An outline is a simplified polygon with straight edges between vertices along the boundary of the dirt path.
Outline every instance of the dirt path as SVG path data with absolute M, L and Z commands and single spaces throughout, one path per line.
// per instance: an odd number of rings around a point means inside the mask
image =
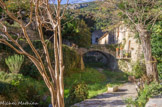
M 124 86 L 119 87 L 119 91 L 118 92 L 110 93 L 104 93 L 95 97 L 91 99 L 86 99 L 88 100 L 83 101 L 80 103 L 78 103 L 71 107 L 126 107 L 125 103 L 124 102 L 125 99 L 129 97 L 133 97 L 134 98 L 137 94 L 135 89 L 135 85 L 131 83 L 127 83 L 123 85 Z

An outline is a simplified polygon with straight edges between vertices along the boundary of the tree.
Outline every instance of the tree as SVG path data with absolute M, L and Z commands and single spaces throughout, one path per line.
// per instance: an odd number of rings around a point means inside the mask
M 61 20 L 64 14 L 66 7 L 61 7 L 61 0 L 50 0 L 51 3 L 52 1 L 55 5 L 51 6 L 49 3 L 49 0 L 30 0 L 30 18 L 27 24 L 18 16 L 17 16 L 9 10 L 5 3 L 1 0 L 0 1 L 0 6 L 6 14 L 9 17 L 17 23 L 21 29 L 23 33 L 23 36 L 28 44 L 32 50 L 34 54 L 34 55 L 31 54 L 25 51 L 21 45 L 20 45 L 18 40 L 19 36 L 17 38 L 13 38 L 11 34 L 8 31 L 8 29 L 4 22 L 6 18 L 2 17 L 0 20 L 0 24 L 1 26 L 0 30 L 3 34 L 0 35 L 0 43 L 4 44 L 8 46 L 14 50 L 19 54 L 25 55 L 27 57 L 32 61 L 39 71 L 42 77 L 50 92 L 52 105 L 54 107 L 64 107 L 64 94 L 63 73 L 64 69 L 63 60 L 62 47 L 61 26 Z M 46 60 L 44 63 L 39 52 L 34 46 L 31 41 L 28 34 L 27 29 L 33 21 L 34 20 L 36 21 L 37 29 L 43 48 L 45 56 L 46 56 Z M 42 29 L 44 27 L 45 27 L 49 30 L 53 31 L 54 32 L 53 36 L 54 46 L 53 44 L 55 58 L 53 59 L 55 63 L 56 64 L 52 65 L 46 41 L 45 41 Z M 45 67 L 47 64 L 47 68 Z M 60 10 L 63 9 L 63 11 Z
M 75 18 L 68 16 L 70 15 L 66 15 L 70 18 L 64 20 L 64 22 L 66 22 L 63 28 L 63 39 L 69 40 L 69 41 L 74 43 L 78 45 L 80 47 L 89 47 L 91 44 L 91 34 L 90 29 L 87 25 L 84 20 L 81 20 L 77 18 L 73 19 Z
M 160 16 L 162 11 L 161 10 L 160 5 L 161 7 L 161 0 L 105 0 L 105 5 L 106 3 L 108 7 L 117 10 L 118 14 L 123 18 L 121 19 L 125 19 L 126 22 L 129 23 L 129 26 L 132 25 L 138 33 L 141 41 L 141 43 L 143 50 L 146 67 L 147 75 L 150 80 L 154 80 L 158 81 L 156 66 L 154 66 L 154 62 L 155 62 L 152 56 L 151 41 L 150 42 L 151 36 L 151 31 L 153 26 L 156 21 L 156 19 Z

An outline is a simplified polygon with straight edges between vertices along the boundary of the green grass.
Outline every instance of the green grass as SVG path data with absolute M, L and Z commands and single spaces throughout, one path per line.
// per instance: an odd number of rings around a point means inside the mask
M 105 80 L 105 82 L 91 85 L 88 85 L 89 90 L 89 94 L 88 98 L 91 98 L 95 96 L 103 93 L 107 91 L 106 84 L 107 83 Z
M 108 82 L 103 82 L 105 83 L 90 84 L 88 84 L 88 90 L 89 88 L 88 92 L 89 90 L 89 94 L 88 98 L 91 98 L 103 93 L 107 91 L 106 84 Z M 69 90 L 70 89 L 66 88 L 64 90 L 64 97 L 67 98 L 69 94 Z
M 107 79 L 106 76 L 102 73 L 101 73 L 94 69 L 90 68 L 86 68 L 85 70 L 78 73 L 75 73 L 68 77 L 65 77 L 64 79 L 65 89 L 64 94 L 66 99 L 68 96 L 69 90 L 73 83 L 74 84 L 76 82 L 84 82 L 88 85 L 89 93 L 89 97 L 87 98 L 90 98 L 99 94 L 105 91 L 105 90 L 102 89 L 105 88 L 107 81 L 106 83 Z M 99 91 L 101 92 L 98 92 Z
M 114 85 L 118 85 L 118 86 L 123 84 L 123 83 L 127 82 L 127 74 L 120 72 L 112 72 L 108 70 L 104 70 L 102 73 L 97 71 L 96 69 L 88 68 L 87 67 L 84 71 L 72 74 L 70 75 L 72 76 L 66 77 L 65 77 L 64 81 L 65 85 L 65 89 L 64 94 L 66 99 L 68 98 L 69 90 L 73 83 L 74 85 L 74 83 L 79 81 L 81 82 L 85 82 L 87 84 L 89 93 L 88 98 L 91 98 L 103 93 L 107 91 L 107 84 L 112 85 L 110 86 Z
M 71 75 L 64 78 L 65 89 L 66 88 L 67 88 L 71 87 L 73 83 L 78 82 L 85 82 L 86 84 L 90 84 L 101 83 L 105 81 L 106 81 L 106 76 L 102 73 L 101 73 L 94 69 L 90 68 L 87 68 L 83 71 L 82 71 L 72 74 Z
M 128 78 L 127 80 L 128 76 L 129 75 L 123 72 L 114 72 L 107 70 L 105 70 L 103 71 L 107 78 L 108 78 L 109 82 L 114 83 L 118 83 L 127 82 Z
M 127 79 L 127 75 L 123 73 L 119 72 L 112 72 L 108 70 L 104 70 L 103 72 L 100 72 L 95 69 L 91 68 L 86 68 L 85 70 L 81 71 L 77 71 L 77 72 L 72 74 L 69 76 L 65 76 L 64 80 L 65 90 L 64 89 L 65 100 L 67 99 L 69 94 L 69 90 L 74 83 L 79 82 L 83 82 L 87 84 L 89 93 L 88 98 L 91 98 L 100 94 L 107 91 L 107 84 L 114 85 L 119 85 L 123 84 L 123 80 L 125 82 Z M 25 98 L 24 101 L 29 100 L 29 98 L 36 98 L 32 95 L 39 95 L 39 98 L 42 98 L 46 93 L 48 96 L 48 101 L 45 103 L 50 103 L 50 95 L 48 89 L 44 83 L 44 81 L 38 81 L 30 77 L 26 77 L 21 75 L 21 74 L 16 75 L 9 73 L 11 74 L 3 73 L 5 72 L 0 72 L 0 87 L 3 87 L 4 89 L 5 90 L 1 90 L 0 93 L 6 95 L 10 98 L 14 97 L 15 95 L 18 96 L 20 97 L 18 98 Z M 17 91 L 12 92 L 9 87 L 7 90 L 6 88 L 4 88 L 9 86 L 6 84 L 12 85 L 12 88 Z M 31 93 L 26 93 L 26 92 L 22 90 L 29 90 L 30 92 Z M 40 101 L 41 105 L 44 105 L 44 102 Z M 37 101 L 39 101 L 39 99 L 35 99 Z M 3 93 L 4 92 L 6 93 Z

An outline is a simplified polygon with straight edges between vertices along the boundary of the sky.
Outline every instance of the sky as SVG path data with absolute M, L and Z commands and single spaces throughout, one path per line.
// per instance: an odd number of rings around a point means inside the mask
M 95 0 L 69 0 L 69 2 L 70 4 L 75 3 L 80 3 L 93 1 Z M 67 2 L 67 0 L 62 0 L 62 4 L 66 4 Z

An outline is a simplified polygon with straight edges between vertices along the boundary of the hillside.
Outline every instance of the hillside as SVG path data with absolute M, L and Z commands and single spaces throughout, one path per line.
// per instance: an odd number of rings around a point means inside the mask
M 108 11 L 107 10 L 102 8 L 101 5 L 102 5 L 101 2 L 87 2 L 89 3 L 84 3 L 69 5 L 68 8 L 68 13 L 70 10 L 70 15 L 72 12 L 72 16 L 73 14 L 75 18 L 78 15 L 79 18 L 84 20 L 88 26 L 92 28 L 92 32 L 94 30 L 105 29 L 109 24 L 111 22 L 109 18 L 107 17 L 111 15 L 104 14 Z

